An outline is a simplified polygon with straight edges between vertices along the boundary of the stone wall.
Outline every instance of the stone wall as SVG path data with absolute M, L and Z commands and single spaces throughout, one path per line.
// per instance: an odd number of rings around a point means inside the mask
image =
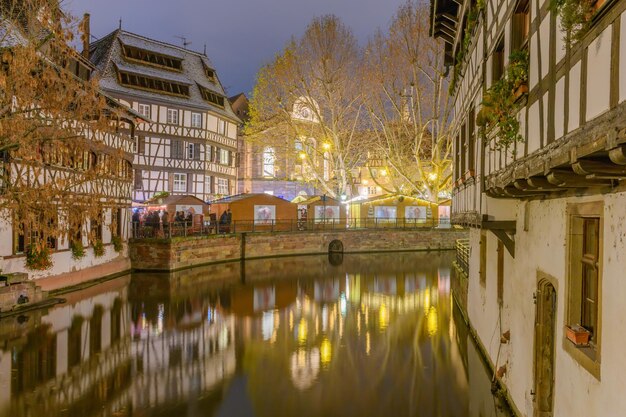
M 447 250 L 454 249 L 455 240 L 467 237 L 467 231 L 455 229 L 425 230 L 390 230 L 357 230 L 321 232 L 317 231 L 285 233 L 265 233 L 203 236 L 171 239 L 152 239 L 132 240 L 129 246 L 129 252 L 133 270 L 169 271 L 218 262 L 269 257 L 327 253 L 330 242 L 337 240 L 343 242 L 344 253 L 432 250 Z

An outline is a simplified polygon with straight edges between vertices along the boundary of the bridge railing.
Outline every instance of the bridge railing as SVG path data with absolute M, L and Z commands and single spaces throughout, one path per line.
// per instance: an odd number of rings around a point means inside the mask
M 440 221 L 436 219 L 417 219 L 359 218 L 347 219 L 349 220 L 329 219 L 301 220 L 290 219 L 282 220 L 235 220 L 228 224 L 216 223 L 171 222 L 167 223 L 133 222 L 131 230 L 134 239 L 150 238 L 169 238 L 185 236 L 195 236 L 215 234 L 278 232 L 321 231 L 342 230 L 371 229 L 428 229 L 438 227 L 449 227 L 449 222 Z
M 470 250 L 469 239 L 458 239 L 455 244 L 456 252 L 456 259 L 457 263 L 463 272 L 467 275 L 469 275 L 469 268 Z

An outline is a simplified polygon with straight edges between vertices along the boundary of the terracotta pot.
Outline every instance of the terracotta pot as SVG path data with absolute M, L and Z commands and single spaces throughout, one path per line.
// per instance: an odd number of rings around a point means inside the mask
M 513 94 L 514 99 L 516 100 L 524 94 L 528 92 L 528 87 L 527 83 L 522 83 L 516 88 Z
M 587 346 L 589 343 L 589 339 L 591 335 L 589 331 L 582 327 L 578 325 L 573 325 L 571 326 L 565 326 L 566 333 L 566 337 L 576 345 L 579 346 Z

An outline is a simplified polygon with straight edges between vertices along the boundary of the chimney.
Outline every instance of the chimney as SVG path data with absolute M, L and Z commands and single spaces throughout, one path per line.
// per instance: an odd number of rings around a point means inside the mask
M 85 13 L 83 18 L 82 25 L 82 48 L 83 46 L 82 54 L 85 59 L 89 60 L 90 56 L 90 13 Z

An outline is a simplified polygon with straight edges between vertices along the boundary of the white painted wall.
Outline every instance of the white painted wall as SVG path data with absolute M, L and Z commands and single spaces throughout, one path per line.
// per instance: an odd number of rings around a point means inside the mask
M 537 285 L 537 270 L 542 271 L 556 278 L 557 301 L 556 334 L 556 355 L 555 416 L 581 417 L 596 416 L 622 416 L 626 406 L 626 396 L 622 395 L 626 370 L 626 358 L 624 354 L 626 318 L 624 267 L 626 263 L 626 216 L 626 191 L 610 195 L 536 201 L 520 204 L 517 211 L 516 257 L 505 256 L 504 306 L 502 313 L 502 329 L 498 323 L 498 309 L 496 297 L 496 237 L 487 231 L 487 280 L 484 290 L 480 285 L 478 276 L 480 230 L 470 231 L 471 255 L 468 306 L 470 320 L 495 363 L 498 352 L 500 334 L 509 329 L 511 333 L 511 344 L 502 346 L 497 366 L 507 362 L 508 373 L 503 379 L 514 401 L 524 416 L 533 417 L 533 404 L 530 392 L 533 386 L 533 350 L 535 307 L 532 297 Z M 563 347 L 564 341 L 566 270 L 566 238 L 567 228 L 566 207 L 568 203 L 579 203 L 599 200 L 604 201 L 604 249 L 602 261 L 601 302 L 602 337 L 601 344 L 601 380 L 598 380 L 578 364 Z M 524 209 L 530 210 L 529 230 L 524 232 Z

